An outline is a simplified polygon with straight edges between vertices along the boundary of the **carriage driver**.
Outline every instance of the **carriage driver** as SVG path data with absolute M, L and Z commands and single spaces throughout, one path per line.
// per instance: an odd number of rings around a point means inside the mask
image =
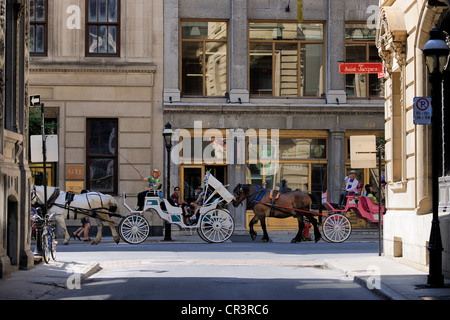
M 348 176 L 344 179 L 345 187 L 341 190 L 343 191 L 340 197 L 339 202 L 340 205 L 345 205 L 346 203 L 346 196 L 350 193 L 356 193 L 358 190 L 359 181 L 356 178 L 357 173 L 355 170 L 351 170 Z
M 154 169 L 151 173 L 151 176 L 147 177 L 145 177 L 140 173 L 139 173 L 142 180 L 144 181 L 148 181 L 149 184 L 145 191 L 139 193 L 138 196 L 138 200 L 137 204 L 138 208 L 137 210 L 143 210 L 144 206 L 145 198 L 148 191 L 153 190 L 157 190 L 161 189 L 162 186 L 160 178 L 161 173 L 158 169 Z

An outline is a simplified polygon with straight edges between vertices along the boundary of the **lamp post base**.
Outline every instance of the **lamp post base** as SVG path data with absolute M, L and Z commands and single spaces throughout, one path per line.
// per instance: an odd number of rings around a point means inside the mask
M 434 288 L 442 288 L 446 287 L 445 282 L 444 284 L 444 279 L 443 275 L 428 275 L 427 282 L 427 287 Z
M 437 217 L 437 213 L 434 213 L 434 217 L 432 221 L 432 226 L 430 235 L 430 239 L 428 248 L 429 252 L 429 273 L 427 282 L 427 286 L 437 288 L 444 287 L 444 277 L 442 271 L 442 253 L 443 249 L 440 230 L 439 222 L 439 218 Z
M 164 240 L 165 241 L 172 241 L 171 232 L 171 224 L 167 222 L 165 222 L 165 228 L 164 235 L 165 233 Z

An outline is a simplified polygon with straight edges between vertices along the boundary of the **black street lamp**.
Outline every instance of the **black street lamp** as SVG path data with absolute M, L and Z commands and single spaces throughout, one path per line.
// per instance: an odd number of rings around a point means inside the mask
M 443 32 L 439 28 L 435 27 L 430 31 L 430 38 L 424 47 L 423 54 L 425 55 L 431 87 L 432 111 L 432 116 L 431 120 L 432 126 L 432 142 L 433 146 L 432 161 L 432 204 L 433 216 L 428 249 L 429 251 L 429 272 L 427 285 L 433 287 L 444 287 L 444 278 L 442 272 L 442 253 L 443 249 L 439 223 L 439 180 L 440 170 L 442 163 L 442 74 L 447 64 L 449 49 L 444 39 L 445 39 Z
M 169 199 L 170 195 L 170 168 L 171 160 L 172 138 L 173 132 L 171 124 L 168 122 L 165 126 L 164 130 L 162 134 L 163 135 L 167 153 L 167 167 L 166 186 L 167 184 L 166 193 L 166 198 Z M 165 222 L 165 233 L 164 240 L 168 241 L 172 241 L 171 234 L 171 225 L 169 222 Z

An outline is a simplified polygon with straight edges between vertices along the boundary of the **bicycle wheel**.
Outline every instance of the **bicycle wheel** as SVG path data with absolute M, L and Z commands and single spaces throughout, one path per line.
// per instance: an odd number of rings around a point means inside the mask
M 51 246 L 51 256 L 53 260 L 56 260 L 56 250 L 57 242 L 56 237 L 53 230 L 51 232 L 50 242 Z
M 50 257 L 50 247 L 49 243 L 51 236 L 50 238 L 47 232 L 48 231 L 44 231 L 42 235 L 42 242 L 41 240 L 42 246 L 42 255 L 45 263 L 49 263 Z

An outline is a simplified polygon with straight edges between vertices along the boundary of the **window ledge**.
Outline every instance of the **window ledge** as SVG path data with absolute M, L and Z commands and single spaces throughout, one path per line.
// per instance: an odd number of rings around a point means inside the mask
M 392 192 L 397 193 L 406 192 L 407 187 L 407 181 L 403 180 L 401 181 L 394 182 L 390 184 L 389 183 L 389 188 Z

